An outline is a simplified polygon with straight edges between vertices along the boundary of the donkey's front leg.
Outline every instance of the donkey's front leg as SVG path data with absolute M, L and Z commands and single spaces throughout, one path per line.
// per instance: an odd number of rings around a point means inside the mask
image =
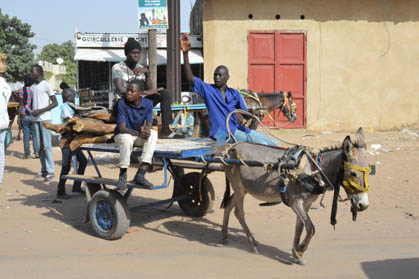
M 315 229 L 313 224 L 307 213 L 308 210 L 311 205 L 303 205 L 303 200 L 296 200 L 292 208 L 297 216 L 296 228 L 295 233 L 292 252 L 297 262 L 302 265 L 305 265 L 305 261 L 303 259 L 303 255 L 307 248 L 309 243 L 315 232 Z M 300 245 L 299 243 L 303 228 L 304 226 L 306 229 L 306 236 Z
M 300 258 L 302 257 L 302 253 L 299 257 L 300 243 L 300 237 L 301 237 L 304 226 L 304 224 L 301 220 L 299 216 L 297 214 L 296 220 L 295 233 L 293 243 L 293 254 L 296 259 Z

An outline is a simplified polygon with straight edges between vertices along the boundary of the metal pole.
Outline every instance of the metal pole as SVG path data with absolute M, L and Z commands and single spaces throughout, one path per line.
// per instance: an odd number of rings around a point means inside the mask
M 180 33 L 180 0 L 167 0 L 168 6 L 168 14 L 169 28 L 167 32 L 167 87 L 171 95 L 173 102 L 180 102 L 181 82 L 180 52 L 180 48 L 178 40 Z
M 149 65 L 149 70 L 151 73 L 152 82 L 152 86 L 153 88 L 157 88 L 157 38 L 156 40 L 157 34 L 157 30 L 155 29 L 149 29 L 148 32 L 148 39 L 149 45 L 148 49 Z

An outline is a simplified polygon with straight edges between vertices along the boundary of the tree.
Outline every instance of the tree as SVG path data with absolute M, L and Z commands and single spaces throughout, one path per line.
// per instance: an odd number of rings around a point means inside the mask
M 0 53 L 7 55 L 7 62 L 6 79 L 10 82 L 22 81 L 24 74 L 28 72 L 30 65 L 33 64 L 34 56 L 33 50 L 37 47 L 35 45 L 30 43 L 29 39 L 33 37 L 36 33 L 31 32 L 31 25 L 24 23 L 16 17 L 10 18 L 7 14 L 3 15 L 0 8 Z
M 77 69 L 77 65 L 74 59 L 75 51 L 75 47 L 71 40 L 65 42 L 60 45 L 55 43 L 51 44 L 45 45 L 40 53 L 37 58 L 40 61 L 46 61 L 54 64 L 58 63 L 56 61 L 57 58 L 62 58 L 64 61 L 63 65 L 66 66 L 66 74 L 63 78 L 63 81 L 67 83 L 71 87 L 76 87 L 76 82 L 77 74 L 76 76 Z

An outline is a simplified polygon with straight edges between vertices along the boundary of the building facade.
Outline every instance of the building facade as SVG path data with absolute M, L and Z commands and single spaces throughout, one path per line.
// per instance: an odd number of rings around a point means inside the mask
M 260 1 L 238 0 L 203 0 L 203 50 L 205 54 L 204 76 L 206 81 L 211 82 L 213 72 L 216 66 L 222 64 L 227 66 L 230 71 L 229 86 L 237 88 L 247 88 L 260 92 L 291 91 L 296 99 L 298 107 L 298 121 L 290 126 L 283 127 L 307 128 L 313 130 L 346 130 L 360 127 L 376 129 L 388 129 L 419 124 L 419 1 L 415 0 L 385 1 L 381 0 L 321 0 L 317 1 L 305 0 L 268 0 Z M 280 127 L 285 123 L 276 115 L 274 126 Z
M 66 66 L 63 65 L 53 64 L 49 62 L 45 61 L 39 61 L 38 64 L 43 67 L 45 81 L 46 80 L 56 92 L 61 92 L 60 85 L 63 80 L 63 78 L 66 74 Z

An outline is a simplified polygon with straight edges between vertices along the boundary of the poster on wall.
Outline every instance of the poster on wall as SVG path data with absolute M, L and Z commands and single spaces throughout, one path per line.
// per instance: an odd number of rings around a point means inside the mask
M 138 0 L 138 25 L 140 29 L 168 29 L 168 19 L 167 0 Z

